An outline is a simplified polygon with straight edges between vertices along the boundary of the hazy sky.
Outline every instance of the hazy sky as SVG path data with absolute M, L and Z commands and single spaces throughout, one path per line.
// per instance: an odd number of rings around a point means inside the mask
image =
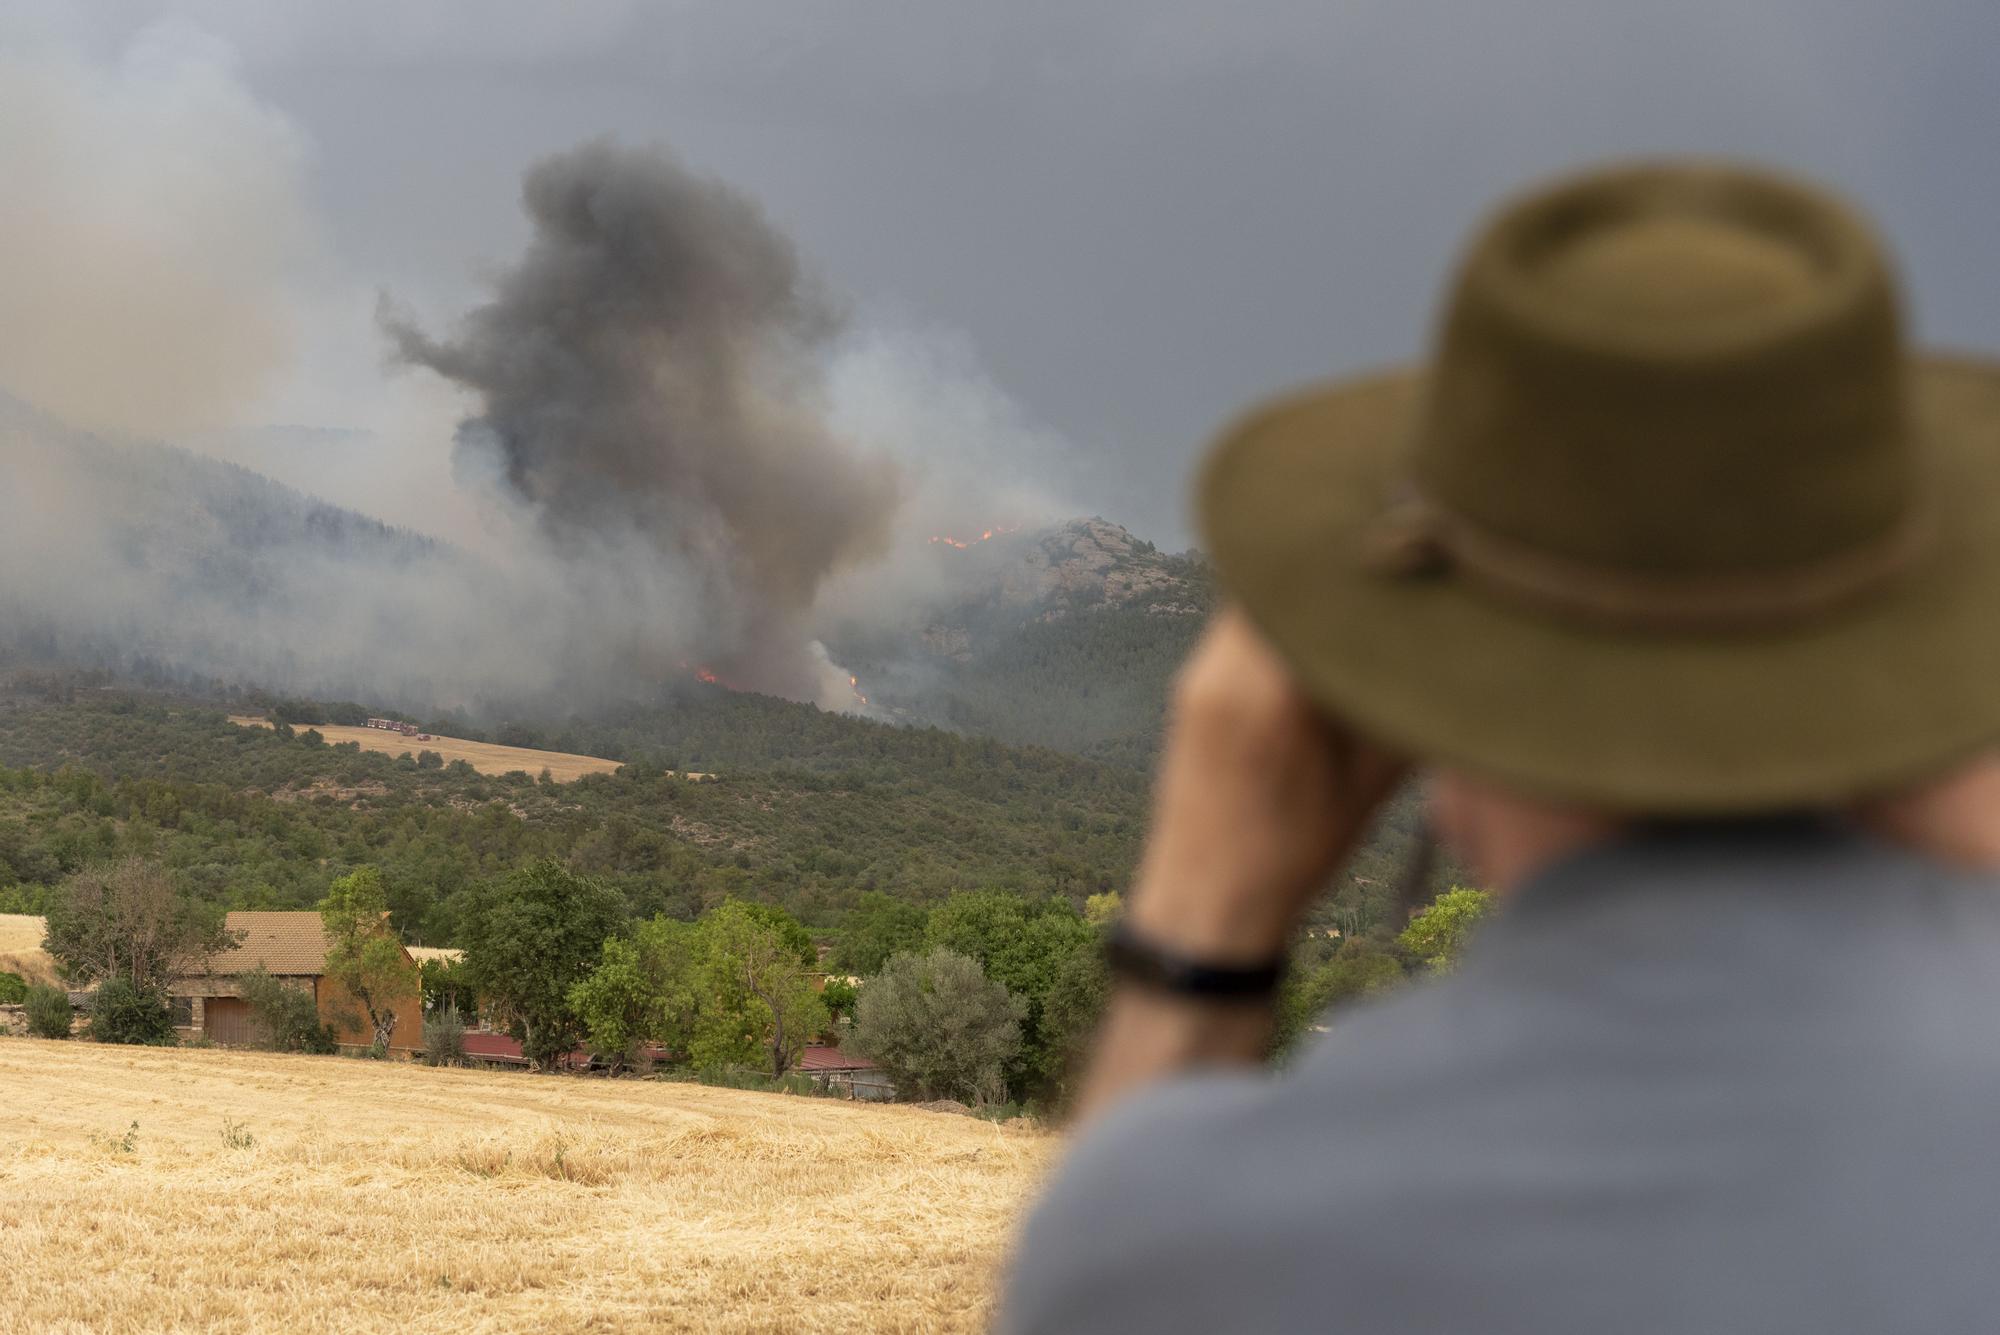
M 313 312 L 275 403 L 340 427 L 346 399 L 368 396 L 380 349 L 368 312 L 379 287 L 436 320 L 460 310 L 525 241 L 517 188 L 527 162 L 600 132 L 670 144 L 686 160 L 755 194 L 860 320 L 939 340 L 979 365 L 1038 438 L 1057 437 L 1055 492 L 1170 543 L 1183 543 L 1186 470 L 1218 423 L 1255 396 L 1299 379 L 1410 356 L 1420 345 L 1439 282 L 1464 231 L 1484 202 L 1536 174 L 1628 151 L 1689 150 L 1773 158 L 1840 183 L 1876 211 L 1904 255 L 1922 335 L 1950 343 L 2000 345 L 1999 8 L 1990 1 L 1507 0 L 1177 3 L 1107 0 L 968 5 L 923 1 L 506 4 L 487 0 L 12 5 L 0 42 L 56 42 L 105 62 L 161 20 L 211 34 L 251 94 L 295 131 L 300 185 L 317 230 Z

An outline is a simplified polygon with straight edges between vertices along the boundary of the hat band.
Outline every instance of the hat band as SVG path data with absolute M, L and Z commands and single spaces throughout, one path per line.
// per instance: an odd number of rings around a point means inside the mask
M 1658 577 L 1570 561 L 1494 533 L 1432 502 L 1410 488 L 1384 514 L 1369 537 L 1368 563 L 1385 573 L 1408 576 L 1459 572 L 1497 594 L 1579 618 L 1622 627 L 1664 630 L 1746 629 L 1776 621 L 1796 621 L 1831 609 L 1876 590 L 1913 565 L 1929 546 L 1933 529 L 1928 510 L 1919 506 L 1878 540 L 1825 558 L 1769 571 L 1703 576 Z

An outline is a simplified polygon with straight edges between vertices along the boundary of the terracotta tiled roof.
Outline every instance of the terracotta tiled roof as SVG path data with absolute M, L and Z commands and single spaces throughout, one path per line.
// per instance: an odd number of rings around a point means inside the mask
M 844 1071 L 874 1069 L 877 1064 L 857 1054 L 844 1053 L 838 1046 L 812 1044 L 803 1048 L 795 1069 L 804 1072 Z
M 310 976 L 323 975 L 328 944 L 320 914 L 315 911 L 237 911 L 226 914 L 226 927 L 233 933 L 243 933 L 240 944 L 211 958 L 207 973 L 224 976 L 245 973 L 261 965 L 273 975 Z

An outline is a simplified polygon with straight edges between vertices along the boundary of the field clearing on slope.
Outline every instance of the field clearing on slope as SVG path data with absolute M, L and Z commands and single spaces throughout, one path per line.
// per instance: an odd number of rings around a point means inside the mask
M 57 980 L 53 961 L 42 948 L 45 931 L 45 919 L 39 915 L 0 914 L 0 970 L 19 974 L 26 982 L 54 984 Z
M 589 1080 L 235 1051 L 136 1049 L 0 1038 L 0 1089 L 7 1090 L 7 1133 L 0 1140 L 0 1330 L 852 1330 L 978 1329 L 990 1319 L 993 1282 L 1019 1212 L 1055 1153 L 1056 1137 L 948 1114 L 656 1082 Z
M 486 743 L 437 735 L 426 741 L 377 728 L 337 725 L 315 725 L 328 743 L 357 742 L 363 750 L 382 752 L 394 756 L 428 750 L 438 753 L 445 761 L 464 760 L 480 773 L 495 776 L 518 770 L 535 777 L 546 767 L 556 781 L 569 782 L 588 774 L 614 772 L 621 762 L 595 757 Z M 273 726 L 267 719 L 231 715 L 229 721 L 240 726 L 269 728 Z

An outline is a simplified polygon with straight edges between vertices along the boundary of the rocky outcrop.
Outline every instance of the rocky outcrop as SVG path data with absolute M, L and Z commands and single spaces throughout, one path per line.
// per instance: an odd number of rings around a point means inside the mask
M 1199 613 L 1199 599 L 1182 561 L 1162 555 L 1152 544 L 1139 539 L 1122 526 L 1099 517 L 1069 521 L 1023 537 L 1024 551 L 1001 571 L 1000 596 L 1001 604 L 1039 611 L 1042 619 L 1054 619 L 1066 613 L 1141 604 L 1160 615 L 1181 615 L 1186 608 Z

